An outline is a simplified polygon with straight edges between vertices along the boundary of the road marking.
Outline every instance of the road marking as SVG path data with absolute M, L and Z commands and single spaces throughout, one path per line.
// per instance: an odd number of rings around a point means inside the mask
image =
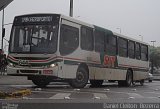
M 143 92 L 146 93 L 151 93 L 160 95 L 160 93 L 154 92 Z
M 139 98 L 145 98 L 141 95 L 136 93 L 127 93 L 130 97 Z
M 101 98 L 99 99 L 107 99 L 108 98 L 106 94 L 100 93 L 93 93 L 94 97 L 94 98 L 99 97 Z
M 50 99 L 65 99 L 63 98 L 68 97 L 72 94 L 70 93 L 57 93 L 57 94 L 49 98 Z

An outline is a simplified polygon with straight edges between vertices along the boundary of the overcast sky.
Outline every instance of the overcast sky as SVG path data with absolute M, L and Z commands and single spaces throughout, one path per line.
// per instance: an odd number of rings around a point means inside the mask
M 150 40 L 156 40 L 155 46 L 160 46 L 160 0 L 74 0 L 74 18 L 84 21 L 88 23 L 97 25 L 111 30 L 118 33 L 120 32 L 120 29 L 116 29 L 121 27 L 121 33 L 124 35 L 141 40 L 143 35 L 143 41 L 147 42 L 147 43 L 151 44 Z M 9 23 L 13 22 L 13 20 L 14 16 L 32 13 L 60 13 L 65 15 L 69 15 L 69 1 L 71 0 L 14 0 L 5 10 L 5 23 Z M 9 26 L 5 26 L 7 30 L 6 38 L 9 39 L 9 35 L 11 27 L 11 25 Z M 2 10 L 0 13 L 0 25 L 1 27 L 2 14 Z M 1 30 L 0 33 L 1 35 Z

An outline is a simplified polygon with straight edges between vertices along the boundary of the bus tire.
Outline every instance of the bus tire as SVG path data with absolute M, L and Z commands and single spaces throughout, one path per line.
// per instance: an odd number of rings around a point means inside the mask
M 41 88 L 43 88 L 47 86 L 50 82 L 48 80 L 44 79 L 32 79 L 32 82 L 37 86 Z
M 76 74 L 76 78 L 71 80 L 70 80 L 69 84 L 74 88 L 84 88 L 88 82 L 89 77 L 89 73 L 88 70 L 83 67 L 79 67 Z
M 98 87 L 102 85 L 103 84 L 103 80 L 90 80 L 90 82 L 91 86 L 96 87 Z
M 144 80 L 140 80 L 140 85 L 143 86 L 144 84 Z
M 128 70 L 126 76 L 125 85 L 128 87 L 132 85 L 133 79 L 132 71 L 130 70 Z

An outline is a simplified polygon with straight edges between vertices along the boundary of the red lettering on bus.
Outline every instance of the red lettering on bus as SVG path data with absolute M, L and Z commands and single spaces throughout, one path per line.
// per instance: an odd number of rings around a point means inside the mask
M 104 65 L 110 67 L 114 67 L 115 62 L 116 60 L 115 56 L 111 56 L 105 55 L 104 58 Z

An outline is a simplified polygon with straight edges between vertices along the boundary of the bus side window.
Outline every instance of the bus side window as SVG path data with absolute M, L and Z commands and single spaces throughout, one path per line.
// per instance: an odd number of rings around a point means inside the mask
M 100 31 L 95 31 L 95 51 L 98 52 L 104 52 L 104 41 L 105 33 Z
M 88 27 L 82 26 L 81 29 L 81 47 L 83 50 L 92 51 L 94 47 L 93 45 L 94 45 L 93 41 L 94 43 L 93 34 L 93 29 Z
M 140 47 L 140 43 L 136 43 L 136 59 L 140 60 L 141 58 Z
M 114 57 L 117 53 L 117 40 L 116 36 L 112 35 L 108 35 L 107 37 L 106 35 L 106 46 L 105 44 L 106 48 L 105 46 L 105 52 L 109 55 L 113 55 Z
M 148 46 L 144 45 L 141 45 L 141 60 L 144 61 L 148 61 Z
M 128 49 L 127 45 L 128 41 L 127 40 L 122 38 L 118 38 L 118 48 L 119 56 L 126 57 L 128 56 L 128 50 L 127 47 Z
M 134 59 L 135 57 L 135 42 L 131 41 L 129 41 L 128 44 L 128 52 L 129 58 L 130 58 Z
M 78 48 L 79 42 L 79 30 L 78 28 L 67 25 L 64 25 L 64 23 L 61 27 L 60 42 L 60 54 L 62 55 L 66 55 L 71 53 Z

